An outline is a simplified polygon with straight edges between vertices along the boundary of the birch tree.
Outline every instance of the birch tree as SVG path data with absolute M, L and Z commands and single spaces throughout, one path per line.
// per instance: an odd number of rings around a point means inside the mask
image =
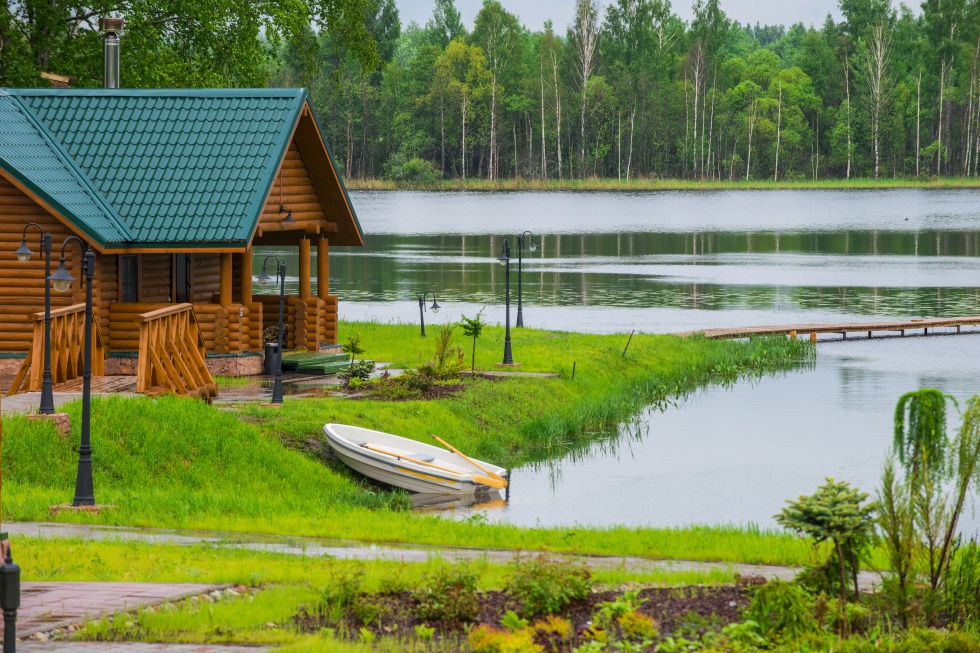
M 579 175 L 585 177 L 585 159 L 587 143 L 587 122 L 586 117 L 588 97 L 588 84 L 597 64 L 596 53 L 599 37 L 598 7 L 595 0 L 578 0 L 576 8 L 574 27 L 571 36 L 577 58 L 577 76 L 579 84 L 580 102 L 580 166 Z

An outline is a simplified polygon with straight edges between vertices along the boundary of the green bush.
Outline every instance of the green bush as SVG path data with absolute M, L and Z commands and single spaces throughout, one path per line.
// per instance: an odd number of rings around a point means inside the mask
M 814 616 L 814 608 L 812 599 L 805 591 L 795 584 L 782 581 L 771 581 L 757 589 L 745 613 L 746 620 L 756 623 L 761 634 L 767 639 L 795 640 L 820 628 Z
M 441 175 L 433 162 L 417 157 L 410 158 L 399 152 L 393 155 L 387 164 L 384 177 L 393 181 L 424 184 L 434 183 L 440 179 Z
M 477 593 L 477 573 L 472 571 L 466 563 L 441 567 L 435 571 L 424 576 L 421 585 L 413 594 L 417 602 L 416 617 L 421 621 L 455 621 L 465 623 L 473 623 L 479 614 L 479 605 Z
M 541 555 L 535 557 L 518 560 L 508 586 L 509 591 L 520 601 L 522 614 L 525 618 L 531 618 L 540 614 L 553 614 L 560 611 L 573 601 L 586 598 L 592 590 L 593 583 L 590 572 L 584 564 L 549 558 Z

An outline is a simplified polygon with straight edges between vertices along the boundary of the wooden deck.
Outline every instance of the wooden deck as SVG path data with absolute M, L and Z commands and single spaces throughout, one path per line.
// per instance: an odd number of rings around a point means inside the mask
M 736 338 L 747 338 L 752 336 L 775 335 L 787 335 L 793 337 L 808 335 L 811 341 L 816 341 L 818 334 L 839 334 L 845 339 L 851 334 L 858 334 L 871 338 L 873 334 L 918 335 L 942 334 L 947 335 L 962 333 L 962 327 L 971 327 L 980 326 L 980 316 L 913 319 L 859 323 L 774 325 L 722 328 L 680 332 L 672 335 L 687 337 L 700 333 L 709 339 Z

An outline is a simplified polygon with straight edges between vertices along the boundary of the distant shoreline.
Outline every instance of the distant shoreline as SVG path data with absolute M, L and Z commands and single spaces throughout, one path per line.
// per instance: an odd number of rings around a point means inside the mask
M 345 181 L 348 190 L 414 190 L 437 191 L 659 191 L 682 190 L 755 190 L 820 189 L 843 190 L 904 189 L 962 189 L 980 188 L 980 178 L 964 177 L 921 177 L 917 178 L 883 179 L 837 179 L 790 181 L 753 180 L 749 181 L 731 181 L 668 179 L 634 179 L 628 180 L 594 178 L 569 180 L 511 179 L 490 180 L 482 179 L 459 179 L 420 183 L 378 179 L 349 179 Z

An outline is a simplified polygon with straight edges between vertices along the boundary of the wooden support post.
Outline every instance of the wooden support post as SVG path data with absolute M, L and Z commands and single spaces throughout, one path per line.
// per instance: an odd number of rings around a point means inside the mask
M 790 338 L 795 339 L 797 338 L 797 331 L 795 330 L 791 330 L 790 333 Z
M 253 256 L 253 252 L 251 246 L 242 254 L 241 269 L 241 277 L 240 281 L 241 287 L 241 303 L 247 306 L 251 304 L 253 300 L 252 296 Z
M 810 342 L 812 343 L 816 343 L 817 341 L 817 336 L 816 332 L 810 332 Z
M 231 253 L 222 253 L 220 256 L 220 296 L 219 303 L 223 306 L 228 306 L 232 304 L 232 288 L 233 262 Z
M 329 292 L 329 241 L 325 238 L 319 238 L 317 241 L 317 277 L 318 281 L 317 288 L 317 294 L 320 299 L 327 300 Z
M 310 241 L 305 237 L 299 241 L 299 298 L 305 301 L 310 297 L 311 276 L 311 258 Z

